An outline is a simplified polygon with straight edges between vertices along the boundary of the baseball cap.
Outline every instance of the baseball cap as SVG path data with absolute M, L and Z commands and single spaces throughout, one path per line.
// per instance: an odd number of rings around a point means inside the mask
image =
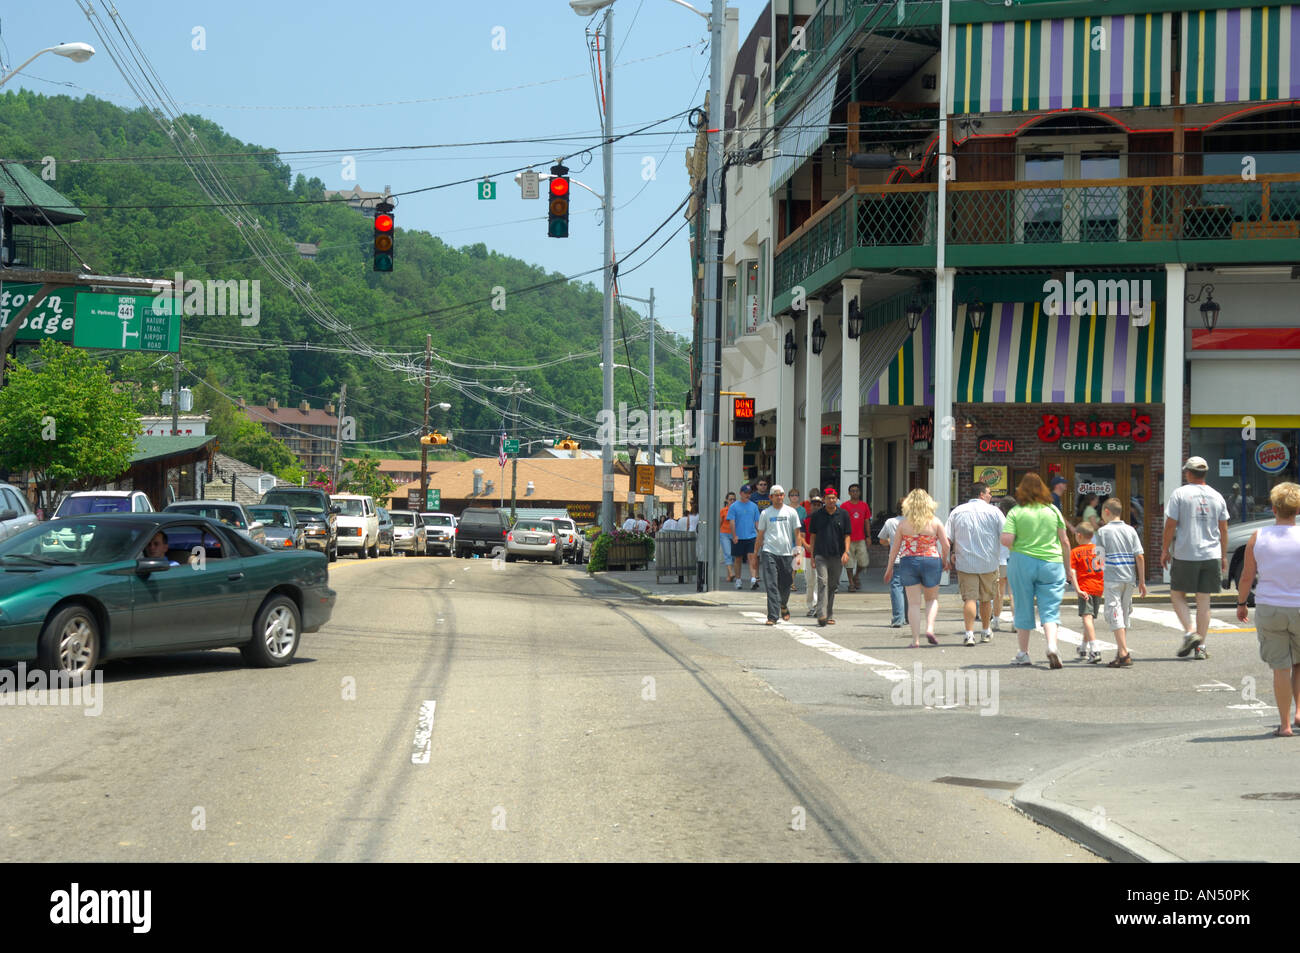
M 1067 481 L 1061 474 L 1055 474 L 1050 481 L 1049 486 L 1054 487 L 1058 485 L 1067 483 Z
M 826 497 L 833 496 L 838 498 L 838 494 L 836 489 L 832 486 L 827 486 L 823 491 L 823 496 Z
M 740 488 L 740 492 L 745 493 L 751 493 L 751 487 L 749 483 L 743 484 Z
M 1193 456 L 1188 458 L 1183 467 L 1184 471 L 1199 472 L 1207 472 L 1209 468 L 1207 461 L 1203 458 L 1199 456 Z
M 780 494 L 784 495 L 786 491 L 781 485 L 777 484 L 770 487 L 770 494 Z

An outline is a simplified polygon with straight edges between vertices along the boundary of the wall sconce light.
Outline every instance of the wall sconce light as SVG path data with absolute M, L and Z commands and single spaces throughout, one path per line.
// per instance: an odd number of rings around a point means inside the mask
M 978 291 L 974 292 L 974 300 L 967 305 L 967 314 L 968 322 L 972 330 L 976 333 L 980 332 L 987 314 L 987 308 L 980 298 Z
M 937 85 L 937 74 L 923 74 L 922 79 L 922 88 L 928 90 L 936 89 Z
M 1206 299 L 1200 306 L 1201 319 L 1206 330 L 1212 331 L 1216 327 L 1221 309 L 1219 304 L 1212 299 L 1214 288 L 1213 284 L 1206 284 L 1201 287 L 1195 295 L 1187 295 L 1185 300 L 1189 303 L 1194 303 L 1200 300 L 1202 293 Z
M 906 311 L 906 315 L 909 331 L 914 333 L 919 326 L 924 312 L 923 303 L 919 297 L 914 296 L 908 306 Z
M 858 303 L 858 298 L 855 296 L 850 302 L 847 309 L 848 315 L 848 337 L 851 339 L 857 339 L 861 336 L 864 320 L 861 309 Z
M 793 331 L 787 331 L 785 338 L 784 350 L 785 354 L 785 362 L 788 367 L 794 364 L 798 348 Z
M 822 325 L 820 316 L 814 322 L 811 336 L 812 342 L 812 350 L 815 355 L 821 355 L 827 335 Z

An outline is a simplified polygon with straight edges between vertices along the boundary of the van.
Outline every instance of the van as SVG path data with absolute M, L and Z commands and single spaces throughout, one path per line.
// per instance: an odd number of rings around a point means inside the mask
M 373 497 L 349 494 L 335 494 L 330 497 L 331 503 L 338 507 L 337 524 L 337 545 L 340 553 L 355 551 L 360 559 L 368 557 L 377 558 L 379 554 L 379 524 L 377 508 Z

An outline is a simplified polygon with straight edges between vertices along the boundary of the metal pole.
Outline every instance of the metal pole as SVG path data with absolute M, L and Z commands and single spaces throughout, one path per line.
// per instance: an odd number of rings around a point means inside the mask
M 604 139 L 602 153 L 603 171 L 604 251 L 603 271 L 604 283 L 604 316 L 602 332 L 603 408 L 607 425 L 612 428 L 614 417 L 613 335 L 614 331 L 613 268 L 613 217 L 614 207 L 613 184 L 613 109 L 612 80 L 613 76 L 612 7 L 606 9 L 604 38 L 605 52 L 605 86 Z M 614 437 L 611 433 L 611 439 L 604 441 L 602 448 L 602 479 L 601 530 L 607 534 L 612 533 L 614 508 L 613 471 L 613 457 Z
M 655 386 L 654 382 L 655 366 L 655 344 L 654 289 L 651 287 L 649 294 L 649 419 L 648 448 L 649 460 L 657 475 L 656 442 L 656 431 L 657 425 L 655 405 Z M 657 518 L 657 499 L 655 493 L 657 482 L 652 484 L 651 492 L 646 498 L 647 518 Z
M 171 433 L 173 437 L 178 436 L 179 431 L 178 427 L 180 380 L 180 362 L 179 351 L 174 355 L 173 366 L 172 412 L 172 428 Z
M 429 433 L 430 376 L 431 370 L 431 334 L 426 334 L 426 369 L 424 395 L 424 425 L 423 436 Z M 428 456 L 428 445 L 421 440 L 421 462 L 420 499 L 416 512 L 420 512 L 426 507 L 428 499 L 427 487 L 428 481 L 428 472 L 427 468 Z
M 720 464 L 718 420 L 721 299 L 711 300 L 720 281 L 721 260 L 716 251 L 720 237 L 720 218 L 721 130 L 724 114 L 722 106 L 722 53 L 725 0 L 713 0 L 709 22 L 711 47 L 707 161 L 706 166 L 706 198 L 708 222 L 708 236 L 705 248 L 705 292 L 701 326 L 704 333 L 703 362 L 701 384 L 701 408 L 708 423 L 702 436 L 704 442 L 700 471 L 698 508 L 700 515 L 698 539 L 706 569 L 703 590 L 710 591 L 717 585 L 720 551 L 716 536 L 718 529 L 716 522 L 719 509 Z
M 333 492 L 338 493 L 342 422 L 345 412 L 346 390 L 347 386 L 345 382 L 341 387 L 339 406 L 339 413 L 336 431 L 336 444 L 334 452 L 333 471 L 331 480 Z
M 942 0 L 940 43 L 940 107 L 936 153 L 938 164 L 937 203 L 936 282 L 934 370 L 935 383 L 933 449 L 934 479 L 930 491 L 937 504 L 936 511 L 940 518 L 946 517 L 951 505 L 952 442 L 950 429 L 953 403 L 952 365 L 953 313 L 955 274 L 950 274 L 946 264 L 946 197 L 947 167 L 953 160 L 948 151 L 948 100 L 952 79 L 948 68 L 950 9 L 950 0 Z M 943 581 L 948 582 L 946 572 Z
M 512 472 L 511 485 L 511 526 L 517 521 L 517 461 L 518 451 L 511 454 L 511 468 Z M 518 440 L 518 408 L 519 394 L 521 393 L 520 382 L 516 380 L 512 383 L 513 405 L 512 421 L 513 439 Z

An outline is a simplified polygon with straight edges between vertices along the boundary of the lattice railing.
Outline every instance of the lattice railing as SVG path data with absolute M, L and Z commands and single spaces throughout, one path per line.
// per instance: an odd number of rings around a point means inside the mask
M 851 18 L 859 7 L 871 5 L 879 0 L 824 0 L 804 25 L 803 40 L 803 50 L 789 47 L 777 65 L 775 87 L 779 89 L 784 82 L 800 65 L 806 57 L 817 58 L 830 49 L 834 42 L 837 34 Z

